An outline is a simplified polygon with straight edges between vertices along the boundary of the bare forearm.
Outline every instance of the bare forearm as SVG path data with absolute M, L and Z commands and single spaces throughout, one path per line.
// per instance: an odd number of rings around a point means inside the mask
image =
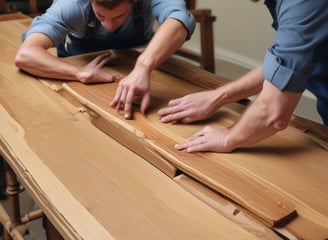
M 270 136 L 287 127 L 291 116 L 299 100 L 301 93 L 282 92 L 266 81 L 265 81 L 263 90 L 259 96 L 244 113 L 241 118 L 229 131 L 226 144 L 232 149 L 239 147 L 247 146 L 258 142 Z
M 16 65 L 21 69 L 33 75 L 41 77 L 57 79 L 70 80 L 78 80 L 78 76 L 79 68 L 71 64 L 65 62 L 61 59 L 58 58 L 42 48 L 38 47 L 34 47 L 20 51 L 16 58 Z
M 137 61 L 136 65 L 140 65 L 147 68 L 150 72 L 167 59 L 181 47 L 185 41 L 187 36 L 187 31 L 183 25 L 175 19 L 167 19 L 159 28 L 151 41 L 148 45 L 144 52 L 140 55 Z
M 262 66 L 259 66 L 253 70 L 238 79 L 216 89 L 218 98 L 217 101 L 222 105 L 233 102 L 235 102 L 241 99 L 247 98 L 254 95 L 258 93 L 262 90 L 262 87 L 264 79 L 262 75 Z

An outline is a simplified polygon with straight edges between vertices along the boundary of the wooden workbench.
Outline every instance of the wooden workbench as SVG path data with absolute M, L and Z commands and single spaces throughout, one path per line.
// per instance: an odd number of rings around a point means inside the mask
M 0 31 L 7 33 L 0 36 L 0 49 L 3 54 L 0 61 L 0 153 L 17 175 L 19 182 L 23 185 L 64 239 L 281 239 L 273 230 L 291 238 L 301 235 L 307 239 L 323 239 L 327 237 L 328 215 L 327 194 L 327 151 L 316 141 L 297 128 L 290 127 L 287 131 L 258 145 L 253 149 L 231 154 L 200 154 L 192 155 L 170 151 L 170 143 L 183 139 L 203 124 L 184 126 L 166 125 L 163 136 L 156 138 L 151 134 L 160 134 L 156 131 L 148 132 L 144 129 L 152 124 L 159 129 L 155 117 L 156 109 L 165 103 L 165 97 L 173 97 L 171 92 L 159 94 L 153 103 L 159 103 L 148 116 L 148 121 L 136 113 L 135 120 L 126 122 L 122 117 L 108 107 L 108 98 L 101 98 L 103 105 L 94 100 L 91 94 L 98 93 L 112 95 L 116 84 L 83 85 L 78 83 L 67 83 L 64 90 L 61 82 L 39 80 L 18 70 L 14 65 L 14 57 L 20 42 L 20 36 L 29 24 L 29 20 L 0 21 Z M 210 169 L 213 173 L 206 171 L 206 159 L 212 163 L 222 159 L 222 169 L 231 169 L 227 176 L 234 172 L 239 177 L 246 172 L 244 180 L 251 181 L 249 186 L 258 189 L 265 188 L 296 209 L 298 216 L 286 225 L 277 227 L 271 221 L 271 215 L 262 214 L 268 210 L 258 204 L 258 209 L 249 201 L 238 202 L 238 191 L 231 186 L 231 196 L 226 186 L 218 184 L 216 175 L 220 175 L 220 169 Z M 158 71 L 154 72 L 154 94 L 162 86 L 155 80 L 165 78 L 169 81 L 179 81 L 179 94 L 221 84 L 224 80 L 184 64 L 173 71 L 171 67 L 180 63 L 172 61 L 161 66 L 170 72 Z M 232 105 L 224 108 L 223 118 L 217 117 L 215 123 L 230 124 L 241 112 L 244 106 Z M 112 65 L 108 70 L 126 74 L 135 55 L 131 52 L 117 55 L 117 60 L 128 59 L 124 64 Z M 195 83 L 202 76 L 202 86 L 181 81 L 181 71 L 190 72 L 195 78 Z M 93 58 L 93 53 L 66 59 L 77 64 L 83 64 Z M 243 199 L 257 194 L 243 189 Z M 296 232 L 306 222 L 306 232 Z M 318 238 L 311 238 L 315 232 L 319 232 Z M 316 126 L 308 130 L 316 132 Z M 294 121 L 302 127 L 302 122 Z M 196 160 L 204 164 L 195 164 Z

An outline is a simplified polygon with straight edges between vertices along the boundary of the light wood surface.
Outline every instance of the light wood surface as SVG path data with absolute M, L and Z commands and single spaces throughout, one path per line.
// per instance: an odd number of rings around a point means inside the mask
M 26 29 L 28 22 L 21 20 L 0 22 L 0 31 L 7 34 L 0 34 L 0 46 L 2 54 L 0 61 L 0 153 L 16 173 L 20 182 L 37 203 L 51 222 L 65 239 L 174 239 L 262 239 L 257 235 L 252 233 L 219 213 L 186 191 L 164 173 L 99 130 L 91 122 L 91 117 L 75 99 L 71 98 L 61 89 L 54 91 L 33 77 L 16 69 L 13 61 L 21 40 L 21 33 Z M 76 61 L 86 59 L 82 57 Z
M 290 127 L 276 135 L 249 148 L 241 149 L 233 153 L 227 154 L 205 153 L 190 154 L 173 150 L 174 142 L 182 142 L 187 137 L 207 124 L 230 126 L 239 118 L 245 106 L 237 104 L 231 104 L 219 110 L 213 118 L 202 123 L 186 125 L 178 124 L 162 124 L 157 118 L 156 111 L 167 103 L 169 99 L 184 95 L 188 93 L 201 90 L 201 88 L 160 71 L 155 71 L 152 77 L 152 101 L 153 105 L 146 117 L 136 111 L 134 115 L 134 120 L 127 121 L 108 105 L 114 95 L 117 83 L 93 85 L 85 85 L 78 83 L 71 83 L 65 84 L 65 88 L 82 103 L 109 122 L 107 127 L 103 124 L 101 129 L 111 136 L 112 122 L 131 132 L 135 133 L 136 138 L 151 146 L 152 150 L 182 171 L 237 202 L 254 214 L 267 224 L 274 227 L 284 223 L 286 219 L 290 220 L 289 216 L 293 215 L 295 209 L 299 216 L 283 229 L 275 227 L 282 232 L 287 231 L 298 237 L 311 236 L 311 239 L 322 239 L 328 236 L 328 205 L 326 201 L 328 197 L 328 179 L 326 175 L 328 168 L 328 151 L 298 128 Z M 119 65 L 120 57 L 125 58 L 126 54 L 122 54 L 113 61 L 109 71 L 116 71 L 125 75 L 129 70 L 127 65 Z M 89 56 L 85 56 L 78 59 L 82 65 Z M 132 149 L 138 153 L 137 148 Z M 324 127 L 322 131 L 328 131 Z

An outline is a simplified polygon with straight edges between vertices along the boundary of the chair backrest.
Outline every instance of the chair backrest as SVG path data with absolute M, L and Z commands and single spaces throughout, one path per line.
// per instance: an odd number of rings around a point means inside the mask
M 200 36 L 201 50 L 200 54 L 198 54 L 185 48 L 181 48 L 177 53 L 179 55 L 195 62 L 199 62 L 201 67 L 207 71 L 215 73 L 215 68 L 214 47 L 213 26 L 213 22 L 216 22 L 216 17 L 211 14 L 211 9 L 196 9 L 196 0 L 185 0 L 186 6 L 194 16 L 197 22 L 200 26 Z
M 190 10 L 191 10 L 195 9 L 196 1 L 197 0 L 185 0 L 187 9 Z

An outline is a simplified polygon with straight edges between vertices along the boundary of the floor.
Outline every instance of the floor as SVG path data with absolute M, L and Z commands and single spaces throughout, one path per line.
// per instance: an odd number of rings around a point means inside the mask
M 39 219 L 34 221 L 27 224 L 27 232 L 25 236 L 24 237 L 25 240 L 46 240 L 45 233 L 45 232 L 42 226 L 42 221 L 43 220 Z M 37 209 L 36 205 L 26 192 L 24 192 L 20 195 L 21 211 L 22 215 L 28 212 L 29 211 Z M 3 204 L 6 209 L 8 209 L 8 201 L 6 200 L 0 200 L 0 203 Z M 1 230 L 0 236 L 0 240 L 3 240 L 2 232 Z

